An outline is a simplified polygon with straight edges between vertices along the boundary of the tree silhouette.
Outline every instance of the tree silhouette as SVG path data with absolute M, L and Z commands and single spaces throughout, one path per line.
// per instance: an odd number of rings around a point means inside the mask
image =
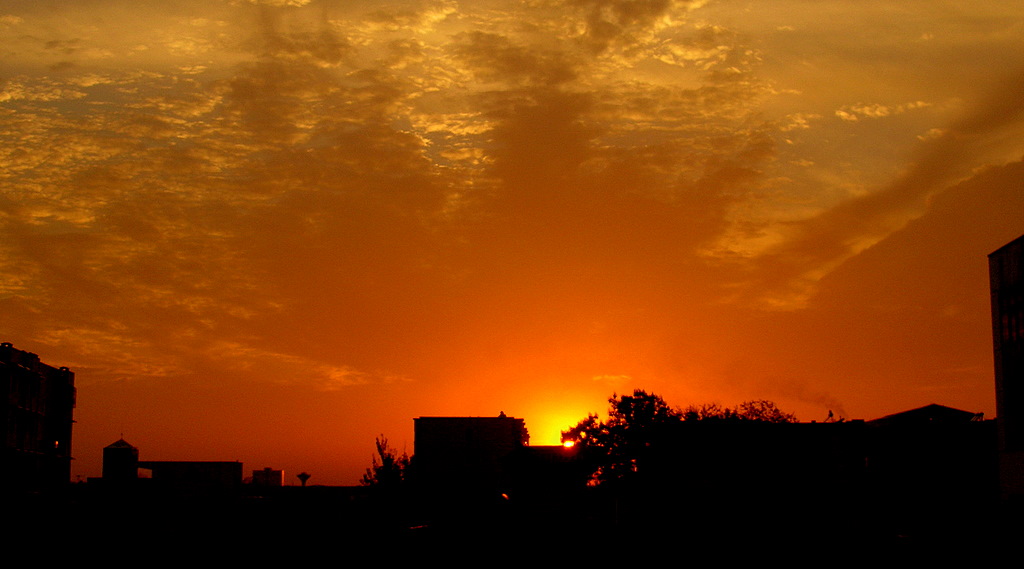
M 580 447 L 585 458 L 591 461 L 594 469 L 593 481 L 600 483 L 628 480 L 640 471 L 645 460 L 674 446 L 671 440 L 680 432 L 675 428 L 684 421 L 750 421 L 774 423 L 796 423 L 796 416 L 782 411 L 772 402 L 765 400 L 753 400 L 742 403 L 736 408 L 723 407 L 717 404 L 692 405 L 685 410 L 671 407 L 661 396 L 641 390 L 634 390 L 632 395 L 613 395 L 609 400 L 608 421 L 601 421 L 597 414 L 590 414 L 573 427 L 562 432 L 562 442 L 571 442 Z
M 794 423 L 798 421 L 794 414 L 784 412 L 779 409 L 774 402 L 763 400 L 754 400 L 745 402 L 740 405 L 738 414 L 741 420 L 747 420 L 774 423 Z
M 737 408 L 722 407 L 717 404 L 704 404 L 699 406 L 691 405 L 682 412 L 682 420 L 689 421 L 720 420 L 743 421 L 753 421 L 773 423 L 794 423 L 798 421 L 794 414 L 784 412 L 777 407 L 775 403 L 767 400 L 752 400 L 741 403 Z
M 591 414 L 575 426 L 562 433 L 562 442 L 570 441 L 581 447 L 587 457 L 595 462 L 595 479 L 600 483 L 627 478 L 638 470 L 638 463 L 652 442 L 661 436 L 666 426 L 683 420 L 681 412 L 671 407 L 658 395 L 641 390 L 634 390 L 633 394 L 620 396 L 614 394 L 609 400 L 609 420 L 600 422 L 596 414 Z
M 405 479 L 406 473 L 410 460 L 406 452 L 399 456 L 396 450 L 389 446 L 387 438 L 383 434 L 375 439 L 376 454 L 372 459 L 371 467 L 367 469 L 361 480 L 361 485 L 385 488 L 393 488 L 399 486 Z

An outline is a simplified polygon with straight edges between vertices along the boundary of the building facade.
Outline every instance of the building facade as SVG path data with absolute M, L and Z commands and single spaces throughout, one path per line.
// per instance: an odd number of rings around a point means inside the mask
M 1024 235 L 989 254 L 990 283 L 997 410 L 997 424 L 999 440 L 1001 492 L 1005 496 L 1024 497 Z
M 0 346 L 0 388 L 5 394 L 0 419 L 4 427 L 4 458 L 1 483 L 5 490 L 17 492 L 33 492 L 49 490 L 69 483 L 72 445 L 73 412 L 76 402 L 74 375 L 67 367 L 55 367 L 42 363 L 36 354 L 14 348 L 11 343 L 3 342 Z

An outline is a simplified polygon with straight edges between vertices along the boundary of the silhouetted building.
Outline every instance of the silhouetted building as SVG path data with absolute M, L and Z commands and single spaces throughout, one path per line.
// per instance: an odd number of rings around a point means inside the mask
M 88 478 L 89 487 L 96 490 L 96 495 L 115 500 L 133 507 L 155 507 L 158 502 L 164 507 L 173 504 L 178 506 L 198 503 L 193 499 L 219 501 L 223 499 L 232 499 L 240 495 L 243 481 L 243 463 L 236 461 L 139 461 L 140 450 L 122 438 L 103 449 L 103 469 L 101 478 Z
M 1005 496 L 1024 496 L 1024 235 L 989 254 L 990 287 L 992 312 L 997 414 L 999 440 L 1001 492 Z
M 252 485 L 262 487 L 279 487 L 283 486 L 284 478 L 284 471 L 267 467 L 261 470 L 253 470 L 252 475 Z
M 866 431 L 864 421 L 817 423 L 774 423 L 758 421 L 711 419 L 679 422 L 662 429 L 637 456 L 636 486 L 661 494 L 661 500 L 681 506 L 691 501 L 697 509 L 721 509 L 726 512 L 753 502 L 776 504 L 792 513 L 803 514 L 818 507 L 824 499 L 833 507 L 846 509 L 859 498 L 865 473 Z
M 8 342 L 0 343 L 0 389 L 5 395 L 0 418 L 5 428 L 2 487 L 10 491 L 38 491 L 69 484 L 73 419 L 76 397 L 74 374 L 65 367 L 56 368 L 42 363 L 36 354 L 16 349 Z
M 877 535 L 932 534 L 939 528 L 963 528 L 964 521 L 985 511 L 996 498 L 997 477 L 994 421 L 985 421 L 979 414 L 934 404 L 872 420 L 817 423 L 769 423 L 754 421 L 709 420 L 680 422 L 664 432 L 665 438 L 654 438 L 638 457 L 637 477 L 629 495 L 617 507 L 620 517 L 634 519 L 651 519 L 660 508 L 724 513 L 711 516 L 715 523 L 731 524 L 744 534 L 797 528 L 826 537 L 837 531 L 874 531 Z M 772 518 L 778 526 L 765 525 L 764 518 L 734 520 L 730 513 L 745 510 L 751 504 L 772 504 Z
M 500 495 L 506 474 L 505 460 L 516 450 L 528 444 L 528 435 L 524 420 L 502 415 L 498 417 L 422 417 L 414 419 L 414 444 L 413 473 L 418 487 L 448 492 L 462 496 L 475 495 Z
M 873 425 L 887 427 L 901 427 L 932 425 L 960 425 L 984 419 L 983 413 L 975 413 L 936 404 L 932 404 L 922 407 L 888 415 L 868 422 Z
M 229 497 L 238 493 L 241 487 L 243 471 L 243 463 L 236 461 L 139 461 L 139 468 L 150 470 L 153 485 L 157 491 L 188 497 Z
M 136 480 L 138 476 L 139 460 L 139 450 L 122 438 L 103 449 L 102 479 L 107 483 L 119 483 Z
M 913 511 L 966 511 L 976 506 L 989 504 L 997 497 L 998 475 L 996 443 L 997 439 L 995 421 L 983 419 L 983 414 L 932 404 L 927 406 L 886 416 L 867 422 L 866 462 L 872 494 L 889 507 Z
M 517 499 L 524 499 L 529 501 L 563 499 L 573 492 L 585 487 L 591 475 L 588 463 L 580 458 L 580 448 L 557 445 L 543 445 L 541 446 L 524 446 L 510 454 L 504 463 L 507 475 L 509 493 Z

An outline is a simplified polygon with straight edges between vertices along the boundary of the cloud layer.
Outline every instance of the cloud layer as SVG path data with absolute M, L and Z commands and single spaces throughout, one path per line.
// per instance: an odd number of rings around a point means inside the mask
M 674 400 L 774 398 L 805 415 L 840 408 L 859 416 L 883 414 L 917 402 L 991 406 L 985 359 L 984 254 L 1024 232 L 1020 220 L 1004 215 L 1020 204 L 1022 11 L 1001 3 L 960 9 L 918 3 L 895 15 L 880 3 L 782 3 L 763 15 L 744 3 L 655 0 L 308 2 L 170 2 L 146 10 L 128 2 L 8 3 L 0 15 L 4 43 L 0 79 L 0 321 L 8 341 L 78 370 L 91 445 L 117 431 L 110 417 L 151 397 L 179 409 L 196 390 L 245 395 L 245 419 L 229 402 L 208 414 L 273 423 L 332 402 L 320 429 L 339 459 L 325 468 L 341 479 L 364 468 L 352 456 L 380 431 L 407 429 L 409 417 L 424 414 L 569 414 L 598 409 L 609 388 L 654 387 Z M 908 278 L 891 304 L 873 296 L 898 266 L 932 259 L 920 278 Z M 956 358 L 933 356 L 948 347 L 933 334 L 955 321 L 955 339 L 974 348 Z M 954 302 L 939 304 L 928 279 L 943 273 L 974 275 L 938 286 Z M 268 428 L 255 431 L 265 447 L 296 433 Z M 895 394 L 878 387 L 893 377 L 905 384 Z M 186 452 L 154 433 L 157 449 Z M 892 343 L 906 344 L 900 353 L 871 352 Z M 856 319 L 843 307 L 845 297 L 861 311 Z M 610 385 L 608 378 L 629 378 L 639 385 Z M 959 256 L 931 257 L 938 250 L 956 250 Z M 211 432 L 228 424 L 209 418 Z

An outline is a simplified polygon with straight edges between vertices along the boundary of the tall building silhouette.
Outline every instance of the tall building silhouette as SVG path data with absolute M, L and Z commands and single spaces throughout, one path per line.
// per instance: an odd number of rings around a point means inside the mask
M 999 436 L 1000 470 L 1001 490 L 1004 496 L 1024 496 L 1024 235 L 989 254 L 989 259 L 997 412 L 997 425 Z
M 0 485 L 7 491 L 19 492 L 23 491 L 32 492 L 48 490 L 69 483 L 73 418 L 76 396 L 73 373 L 66 367 L 56 368 L 41 362 L 37 354 L 16 349 L 8 341 L 0 344 L 0 389 L 5 395 L 0 410 L 0 421 L 4 429 L 3 467 L 0 471 Z

